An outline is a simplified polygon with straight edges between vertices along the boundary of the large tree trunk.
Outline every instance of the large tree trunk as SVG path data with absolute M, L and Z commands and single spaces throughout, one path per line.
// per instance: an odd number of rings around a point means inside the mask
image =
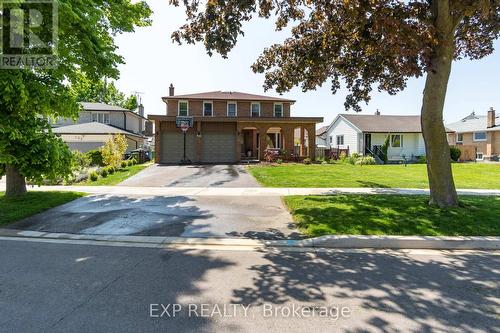
M 25 178 L 19 173 L 18 169 L 10 165 L 6 165 L 6 197 L 18 196 L 22 195 L 26 193 L 26 185 Z
M 458 206 L 458 198 L 453 179 L 449 146 L 443 120 L 443 111 L 448 82 L 455 50 L 454 46 L 453 25 L 447 6 L 439 7 L 447 1 L 435 1 L 436 27 L 438 31 L 438 43 L 435 47 L 427 75 L 423 99 L 421 122 L 427 157 L 427 168 L 430 191 L 430 203 L 442 207 Z

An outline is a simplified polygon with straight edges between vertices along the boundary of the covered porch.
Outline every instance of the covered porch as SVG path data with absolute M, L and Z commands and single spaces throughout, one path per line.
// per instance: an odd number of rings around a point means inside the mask
M 238 140 L 237 144 L 238 154 L 242 161 L 259 161 L 263 160 L 266 149 L 280 149 L 286 153 L 287 158 L 299 160 L 306 158 L 315 159 L 315 143 L 314 136 L 316 122 L 309 123 L 277 121 L 263 123 L 259 122 L 244 122 L 242 121 L 237 123 L 237 134 Z

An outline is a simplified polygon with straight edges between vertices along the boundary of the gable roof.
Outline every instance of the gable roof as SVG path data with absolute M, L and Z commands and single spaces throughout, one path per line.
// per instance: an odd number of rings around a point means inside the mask
M 129 135 L 139 137 L 143 137 L 142 135 L 123 130 L 119 128 L 105 124 L 97 122 L 89 122 L 91 123 L 86 123 L 64 126 L 53 128 L 52 131 L 57 134 L 96 134 L 103 135 L 114 134 L 118 134 Z
M 134 115 L 143 119 L 148 119 L 131 110 L 127 109 L 121 107 L 98 102 L 80 102 L 80 103 L 85 111 L 96 111 L 117 112 L 128 112 Z
M 487 128 L 487 116 L 483 115 L 476 115 L 473 111 L 473 113 L 457 122 L 446 125 L 449 128 L 459 133 L 473 132 L 478 131 L 483 131 L 500 130 L 500 124 L 495 126 L 491 128 Z M 495 119 L 499 119 L 498 115 Z M 498 124 L 498 120 L 494 123 Z
M 324 126 L 320 127 L 320 128 L 316 130 L 316 136 L 320 136 L 326 133 L 328 129 L 328 126 Z
M 163 100 L 167 100 L 171 99 L 176 100 L 182 99 L 205 100 L 224 100 L 247 101 L 262 101 L 285 102 L 295 103 L 295 100 L 293 100 L 282 98 L 267 96 L 245 93 L 233 91 L 213 91 L 211 92 L 207 92 L 191 94 L 168 96 L 163 97 Z
M 370 132 L 374 133 L 378 132 L 383 133 L 394 132 L 405 133 L 420 133 L 421 129 L 420 116 L 416 115 L 372 115 L 350 114 L 341 114 L 338 116 L 342 117 L 362 132 Z

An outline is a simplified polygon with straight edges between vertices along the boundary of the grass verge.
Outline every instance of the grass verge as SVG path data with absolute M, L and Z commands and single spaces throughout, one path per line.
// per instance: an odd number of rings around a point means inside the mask
M 117 170 L 112 174 L 108 174 L 108 176 L 104 178 L 100 176 L 96 181 L 89 180 L 81 183 L 77 185 L 101 186 L 109 186 L 116 185 L 122 182 L 136 174 L 152 164 L 153 163 L 146 163 L 144 164 L 138 164 L 130 166 Z
M 10 198 L 5 197 L 4 192 L 0 192 L 0 226 L 19 220 L 44 211 L 87 195 L 85 193 L 75 192 L 29 192 L 20 197 Z
M 461 208 L 442 209 L 428 205 L 428 196 L 388 195 L 334 195 L 330 196 L 293 196 L 285 197 L 285 202 L 302 234 L 312 237 L 335 234 L 336 235 L 409 235 L 432 236 L 500 236 L 500 197 L 493 197 L 465 196 L 461 197 Z
M 428 188 L 426 165 L 422 164 L 405 165 L 367 165 L 363 166 L 339 163 L 322 165 L 286 164 L 270 166 L 250 166 L 250 172 L 263 186 L 270 187 L 360 187 L 383 188 Z M 500 164 L 492 164 L 456 163 L 452 165 L 456 187 L 463 189 L 500 189 Z

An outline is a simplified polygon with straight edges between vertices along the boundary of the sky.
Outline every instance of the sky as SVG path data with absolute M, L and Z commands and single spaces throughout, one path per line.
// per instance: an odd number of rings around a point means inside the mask
M 236 46 L 225 60 L 216 53 L 210 58 L 202 44 L 192 45 L 175 45 L 170 38 L 172 32 L 185 23 L 185 15 L 182 7 L 177 8 L 168 4 L 168 0 L 147 0 L 154 13 L 152 26 L 138 29 L 133 33 L 124 34 L 116 37 L 119 54 L 123 56 L 126 63 L 120 66 L 121 77 L 117 82 L 118 88 L 128 95 L 140 91 L 146 114 L 165 114 L 166 107 L 160 97 L 168 95 L 168 86 L 172 83 L 175 87 L 175 94 L 182 94 L 212 91 L 235 91 L 274 96 L 280 95 L 271 90 L 265 92 L 263 88 L 264 75 L 252 73 L 250 66 L 266 47 L 284 40 L 287 36 L 286 32 L 276 32 L 272 21 L 257 18 L 244 25 L 245 36 L 240 37 Z M 471 61 L 467 59 L 454 62 L 448 88 L 444 112 L 445 123 L 454 122 L 470 114 L 473 110 L 478 114 L 485 114 L 491 106 L 500 111 L 500 41 L 495 44 L 497 50 L 487 58 Z M 332 95 L 329 84 L 326 84 L 314 91 L 303 92 L 297 87 L 282 96 L 296 101 L 291 110 L 293 116 L 313 116 L 324 117 L 325 125 L 330 123 L 337 114 L 346 112 L 343 104 L 348 91 L 343 89 Z M 422 96 L 425 78 L 409 79 L 406 90 L 393 96 L 375 90 L 372 94 L 372 99 L 368 105 L 362 105 L 363 114 L 373 114 L 378 108 L 382 114 L 407 115 L 415 115 L 420 113 Z

